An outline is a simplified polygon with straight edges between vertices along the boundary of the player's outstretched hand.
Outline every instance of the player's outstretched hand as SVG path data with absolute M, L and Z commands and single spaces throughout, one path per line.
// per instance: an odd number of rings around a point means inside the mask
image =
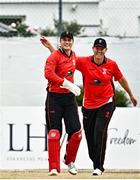
M 132 104 L 133 102 L 134 107 L 135 106 L 137 105 L 137 101 L 135 97 L 133 96 L 130 97 Z
M 56 49 L 52 46 L 51 42 L 46 38 L 48 37 L 42 36 L 41 36 L 40 40 L 43 45 L 51 51 L 49 52 L 52 52 Z

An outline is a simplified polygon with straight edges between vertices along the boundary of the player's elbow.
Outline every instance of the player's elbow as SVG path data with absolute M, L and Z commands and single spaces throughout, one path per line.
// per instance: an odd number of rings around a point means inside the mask
M 51 76 L 51 74 L 49 70 L 45 69 L 44 72 L 44 77 L 49 80 Z

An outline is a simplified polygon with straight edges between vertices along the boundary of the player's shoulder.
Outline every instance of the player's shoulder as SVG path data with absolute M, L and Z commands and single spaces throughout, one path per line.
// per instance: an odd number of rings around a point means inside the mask
M 47 57 L 47 61 L 48 63 L 51 62 L 56 62 L 60 59 L 60 55 L 58 51 L 59 50 L 55 50 Z
M 91 60 L 92 56 L 77 56 L 77 60 L 82 62 L 83 60 L 83 62 L 85 61 L 88 62 L 86 61 Z
M 113 59 L 106 57 L 106 60 L 108 64 L 116 64 L 116 60 L 114 59 Z
M 53 51 L 52 55 L 57 56 L 57 55 L 61 55 L 61 51 L 60 53 L 59 49 L 57 49 Z
M 56 50 L 54 50 L 49 57 L 50 58 L 55 58 L 56 59 L 61 56 L 61 54 L 58 49 Z

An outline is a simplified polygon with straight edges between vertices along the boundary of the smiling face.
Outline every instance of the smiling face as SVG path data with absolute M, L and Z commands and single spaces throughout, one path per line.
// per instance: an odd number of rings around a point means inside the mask
M 96 64 L 101 64 L 103 61 L 105 54 L 107 50 L 108 49 L 100 46 L 95 46 L 97 47 L 93 47 L 94 56 L 94 60 Z
M 64 37 L 60 39 L 60 43 L 61 47 L 62 48 L 66 51 L 64 52 L 70 52 L 72 48 L 74 40 L 73 42 L 73 39 L 72 39 L 68 37 Z

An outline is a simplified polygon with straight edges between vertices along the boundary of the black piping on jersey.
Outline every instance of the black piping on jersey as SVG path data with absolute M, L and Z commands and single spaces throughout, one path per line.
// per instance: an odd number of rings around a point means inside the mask
M 70 55 L 67 54 L 63 48 L 59 47 L 59 51 L 63 54 L 65 54 L 69 59 L 71 57 L 72 53 L 72 52 L 71 50 Z
M 97 64 L 94 60 L 94 56 L 93 54 L 91 61 L 93 63 L 97 65 L 98 66 L 99 66 L 106 63 L 107 59 L 104 55 L 104 57 L 103 62 L 101 64 Z

